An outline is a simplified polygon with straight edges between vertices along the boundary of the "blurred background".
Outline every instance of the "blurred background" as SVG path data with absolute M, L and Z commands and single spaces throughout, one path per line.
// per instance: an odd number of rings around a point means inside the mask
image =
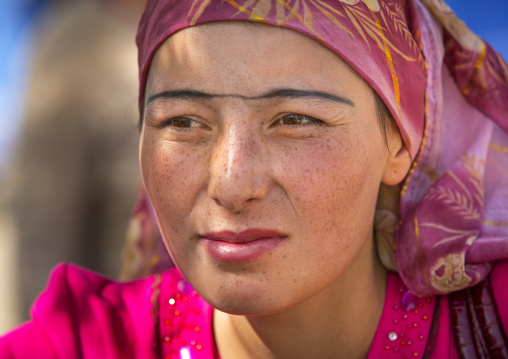
M 137 70 L 134 38 L 145 0 L 0 0 L 0 182 L 0 335 L 28 318 L 30 305 L 44 287 L 51 269 L 60 261 L 73 262 L 114 278 L 119 274 L 122 248 L 130 215 L 140 184 L 137 155 Z M 447 2 L 468 25 L 508 59 L 508 0 L 448 0 Z
M 28 318 L 30 305 L 44 287 L 51 269 L 60 261 L 72 262 L 112 277 L 118 277 L 123 243 L 128 222 L 140 183 L 137 155 L 137 57 L 134 39 L 145 0 L 0 0 L 0 172 L 0 334 Z

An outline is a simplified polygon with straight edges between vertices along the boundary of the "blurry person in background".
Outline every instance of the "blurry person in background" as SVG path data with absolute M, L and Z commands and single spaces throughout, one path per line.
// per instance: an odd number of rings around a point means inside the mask
M 23 91 L 18 91 L 20 100 L 3 107 L 2 122 L 19 127 L 16 144 L 11 147 L 10 159 L 2 169 L 2 187 L 0 199 L 0 220 L 5 219 L 13 230 L 0 236 L 0 253 L 6 254 L 8 248 L 1 246 L 3 242 L 10 244 L 9 262 L 1 262 L 0 284 L 5 283 L 0 290 L 0 309 L 0 331 L 4 331 L 28 317 L 30 306 L 47 281 L 47 272 L 57 263 L 63 261 L 76 262 L 114 277 L 118 276 L 127 223 L 140 182 L 137 160 L 136 48 L 133 39 L 144 4 L 143 0 L 121 1 L 48 1 L 35 17 L 22 20 L 32 26 L 30 52 L 21 54 L 14 62 L 24 64 L 23 71 L 18 71 L 26 81 Z M 15 116 L 8 115 L 20 103 L 26 107 Z M 16 0 L 11 5 L 29 9 L 29 3 Z M 4 312 L 9 312 L 12 318 L 4 325 Z

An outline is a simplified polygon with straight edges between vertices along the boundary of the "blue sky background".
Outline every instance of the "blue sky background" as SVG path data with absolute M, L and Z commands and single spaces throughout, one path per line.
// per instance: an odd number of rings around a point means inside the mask
M 508 0 L 445 0 L 448 4 L 455 12 L 468 26 L 472 30 L 483 38 L 499 52 L 503 55 L 504 59 L 508 60 Z

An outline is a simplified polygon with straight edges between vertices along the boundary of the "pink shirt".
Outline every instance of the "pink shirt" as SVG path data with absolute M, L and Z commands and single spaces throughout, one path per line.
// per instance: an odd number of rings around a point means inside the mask
M 212 327 L 212 308 L 189 286 L 176 269 L 138 281 L 123 283 L 115 282 L 78 267 L 64 264 L 55 269 L 50 279 L 48 287 L 37 300 L 32 309 L 33 319 L 0 339 L 0 358 L 63 358 L 68 359 L 123 358 L 206 359 L 217 358 Z M 436 307 L 436 297 L 422 299 L 412 296 L 396 274 L 390 273 L 388 277 L 387 290 L 383 313 L 367 358 L 422 358 L 429 340 L 433 347 L 431 358 L 458 358 L 451 331 L 447 296 L 442 296 Z M 508 328 L 508 287 L 506 283 L 508 272 L 508 261 L 502 261 L 495 266 L 490 276 L 499 313 L 504 327 Z

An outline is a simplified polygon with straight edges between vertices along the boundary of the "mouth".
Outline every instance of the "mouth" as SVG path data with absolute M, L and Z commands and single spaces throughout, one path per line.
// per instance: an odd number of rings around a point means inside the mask
M 208 253 L 217 260 L 227 262 L 244 262 L 254 260 L 263 255 L 273 251 L 277 247 L 288 237 L 277 231 L 265 229 L 249 229 L 238 233 L 229 231 L 214 232 L 201 235 L 201 239 Z

